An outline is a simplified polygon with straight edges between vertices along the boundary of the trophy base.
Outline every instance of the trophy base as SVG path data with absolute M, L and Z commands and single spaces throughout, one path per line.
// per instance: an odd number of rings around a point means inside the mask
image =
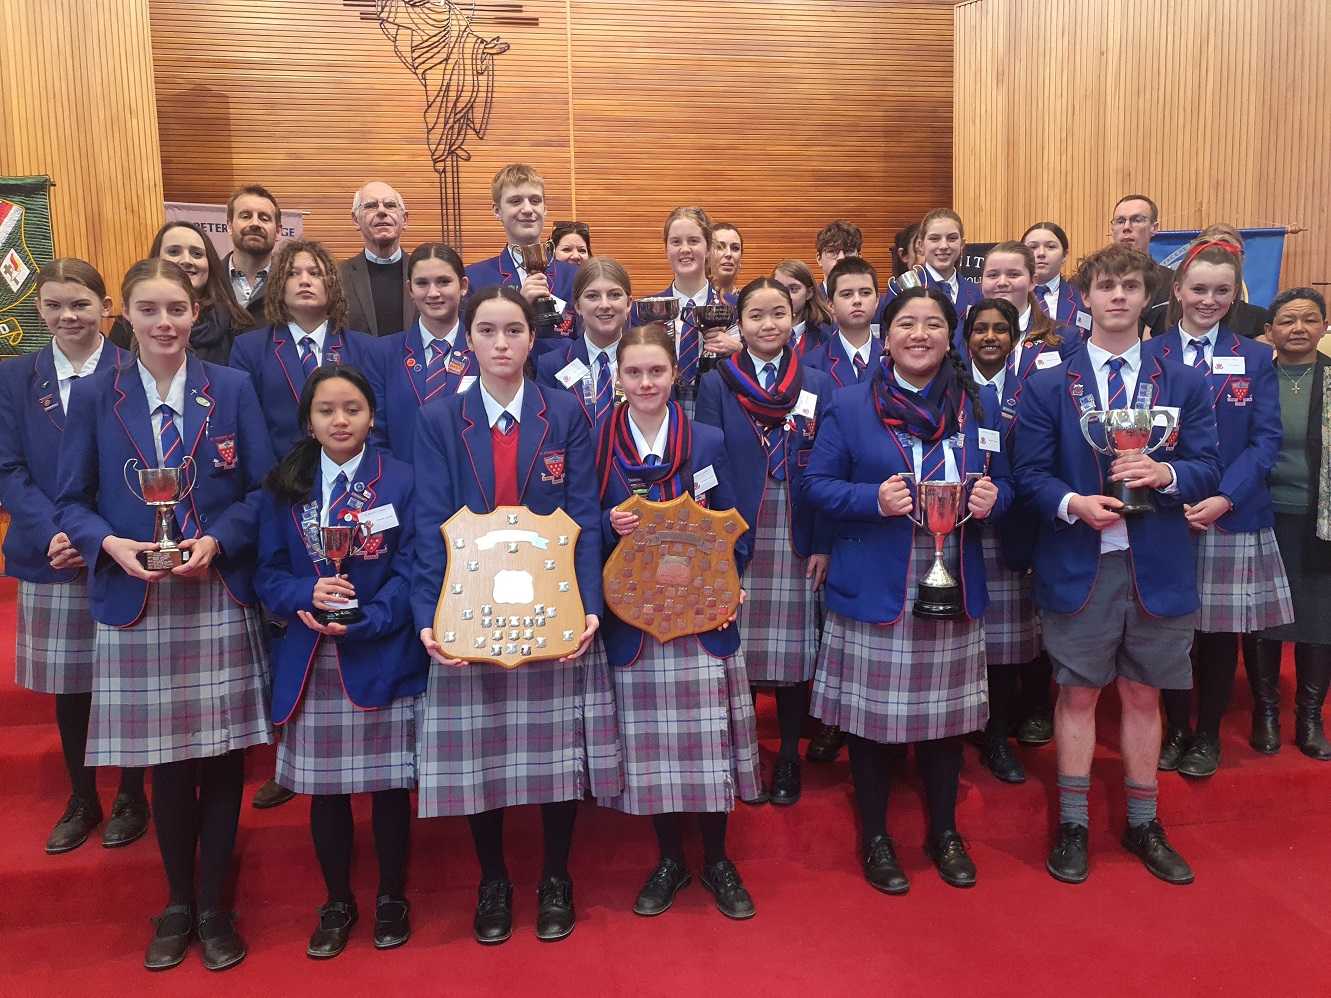
M 356 623 L 364 619 L 364 612 L 358 607 L 344 607 L 337 610 L 329 611 L 317 610 L 312 614 L 316 620 L 323 624 L 340 624 L 346 626 Z
M 1150 498 L 1151 490 L 1145 487 L 1126 487 L 1123 482 L 1110 480 L 1104 483 L 1104 495 L 1118 499 L 1123 502 L 1124 506 L 1116 511 L 1121 516 L 1136 516 L 1154 512 L 1155 508 Z
M 563 317 L 555 299 L 551 297 L 538 298 L 533 304 L 536 331 L 538 338 L 544 338 L 561 337 L 558 328 Z
M 178 548 L 170 548 L 161 550 L 140 552 L 138 558 L 147 571 L 170 571 L 180 566 L 189 560 L 189 552 Z
M 918 587 L 917 596 L 912 609 L 913 615 L 920 618 L 945 620 L 963 618 L 965 614 L 960 585 L 942 586 L 930 586 L 922 584 Z
M 719 362 L 719 355 L 705 351 L 700 355 L 698 368 L 700 376 L 710 371 L 717 369 Z

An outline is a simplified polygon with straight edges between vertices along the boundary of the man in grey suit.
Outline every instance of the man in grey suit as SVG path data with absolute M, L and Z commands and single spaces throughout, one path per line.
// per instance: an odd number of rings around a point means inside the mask
M 403 330 L 416 320 L 416 311 L 407 286 L 407 263 L 401 244 L 401 237 L 407 225 L 408 214 L 401 196 L 391 187 L 381 181 L 371 181 L 357 191 L 353 199 L 352 220 L 364 240 L 364 251 L 341 262 L 339 267 L 349 307 L 347 328 L 367 332 L 375 336 L 387 336 Z

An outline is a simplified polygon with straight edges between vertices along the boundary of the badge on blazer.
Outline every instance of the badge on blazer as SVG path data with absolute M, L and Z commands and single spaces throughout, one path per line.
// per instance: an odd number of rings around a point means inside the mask
M 409 370 L 416 368 L 418 365 L 417 361 L 413 358 L 409 358 L 405 360 L 405 365 Z
M 39 398 L 39 403 L 45 412 L 49 412 L 56 408 L 58 404 L 55 399 L 54 394 L 49 394 Z
M 362 547 L 358 553 L 361 558 L 365 560 L 376 560 L 384 553 L 383 546 L 384 538 L 384 534 L 372 534 L 365 537 L 362 543 Z
M 1081 382 L 1077 382 L 1072 385 L 1070 390 L 1072 395 L 1075 397 L 1081 397 L 1084 393 L 1084 387 Z M 1010 400 L 1010 404 L 1015 405 L 1015 400 Z
M 566 457 L 564 449 L 557 451 L 551 451 L 541 455 L 545 467 L 550 475 L 541 474 L 542 481 L 561 486 L 565 481 L 565 463 Z
M 1226 400 L 1238 406 L 1246 406 L 1250 399 L 1250 378 L 1230 378 L 1230 393 Z
M 466 353 L 462 351 L 454 351 L 450 357 L 447 366 L 448 373 L 456 375 L 463 373 L 467 365 Z
M 340 353 L 336 350 L 330 350 L 327 355 L 327 359 L 324 363 L 336 365 L 341 363 Z
M 213 466 L 220 469 L 229 470 L 236 468 L 236 456 L 235 433 L 212 438 L 212 441 L 216 447 L 219 456 L 213 460 Z

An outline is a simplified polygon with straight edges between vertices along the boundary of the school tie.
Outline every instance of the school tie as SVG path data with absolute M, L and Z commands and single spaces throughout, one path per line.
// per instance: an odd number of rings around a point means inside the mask
M 516 425 L 517 421 L 513 416 L 504 410 L 496 421 L 502 435 L 508 435 Z
M 182 466 L 184 455 L 183 441 L 174 421 L 174 410 L 166 403 L 162 403 L 157 410 L 160 417 L 159 437 L 162 453 L 161 468 L 178 468 Z M 191 532 L 192 516 L 189 506 L 182 502 L 176 506 L 175 515 L 182 537 L 189 538 L 195 535 Z
M 1195 355 L 1192 364 L 1194 368 L 1200 370 L 1204 374 L 1210 374 L 1210 367 L 1207 363 L 1205 354 L 1206 348 L 1209 343 L 1209 335 L 1191 341 L 1191 345 L 1195 351 Z
M 700 343 L 693 313 L 694 301 L 690 298 L 681 310 L 681 322 L 679 363 L 681 379 L 686 384 L 692 384 L 697 377 L 700 351 Z
M 1121 375 L 1121 369 L 1127 362 L 1121 357 L 1113 357 L 1106 362 L 1109 372 L 1107 380 L 1108 391 L 1107 410 L 1127 408 L 1126 388 Z
M 305 336 L 300 340 L 301 352 L 301 363 L 305 376 L 308 377 L 313 374 L 319 365 L 319 360 L 314 339 L 310 336 Z
M 949 282 L 942 282 L 941 288 L 950 302 L 955 304 L 956 300 L 956 294 L 951 283 Z
M 443 388 L 446 382 L 445 371 L 445 358 L 448 352 L 441 344 L 445 342 L 437 339 L 432 339 L 426 350 L 427 355 L 426 374 L 426 393 L 424 401 L 428 401 Z
M 650 467 L 659 466 L 662 462 L 662 458 L 655 454 L 648 454 L 644 461 L 644 465 Z
M 648 486 L 646 497 L 649 501 L 653 501 L 658 502 L 662 500 L 664 493 L 660 482 L 655 482 Z M 645 467 L 655 467 L 662 464 L 662 458 L 654 454 L 648 454 L 643 462 Z
M 862 382 L 864 374 L 867 369 L 867 363 L 857 351 L 853 359 L 853 367 L 856 382 Z
M 776 367 L 774 363 L 768 362 L 763 366 L 762 373 L 762 386 L 764 390 L 770 393 L 775 383 L 776 377 Z
M 606 412 L 610 409 L 613 397 L 613 391 L 612 378 L 607 354 L 603 350 L 598 356 L 596 364 L 596 392 L 594 406 L 594 419 L 598 427 Z
M 1038 304 L 1042 312 L 1046 315 L 1050 315 L 1046 298 L 1050 292 L 1048 285 L 1040 284 L 1034 288 Z
M 339 472 L 334 481 L 329 499 L 327 520 L 329 525 L 342 525 L 347 509 L 347 502 L 349 494 L 348 478 L 345 472 Z
M 920 481 L 941 481 L 945 479 L 946 456 L 944 442 L 940 440 L 932 445 L 922 456 L 920 467 Z

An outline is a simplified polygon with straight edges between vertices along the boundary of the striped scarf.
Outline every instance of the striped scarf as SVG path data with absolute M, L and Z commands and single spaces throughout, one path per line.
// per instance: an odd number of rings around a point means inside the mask
M 781 426 L 798 400 L 803 386 L 803 370 L 797 354 L 788 345 L 783 351 L 777 365 L 776 379 L 770 392 L 761 386 L 752 356 L 747 350 L 742 350 L 728 358 L 717 367 L 723 382 L 734 394 L 761 434 Z
M 652 501 L 667 501 L 693 492 L 693 477 L 691 467 L 692 425 L 677 402 L 667 402 L 669 426 L 664 458 L 660 464 L 646 465 L 637 449 L 629 422 L 630 405 L 626 404 L 615 406 L 605 420 L 598 439 L 597 464 L 600 475 L 600 496 L 605 497 L 614 468 L 618 466 L 634 492 Z
M 877 415 L 890 433 L 905 432 L 931 443 L 959 433 L 959 416 L 964 392 L 958 382 L 955 368 L 945 360 L 931 382 L 923 392 L 917 394 L 901 387 L 896 380 L 890 355 L 885 352 L 871 382 Z

